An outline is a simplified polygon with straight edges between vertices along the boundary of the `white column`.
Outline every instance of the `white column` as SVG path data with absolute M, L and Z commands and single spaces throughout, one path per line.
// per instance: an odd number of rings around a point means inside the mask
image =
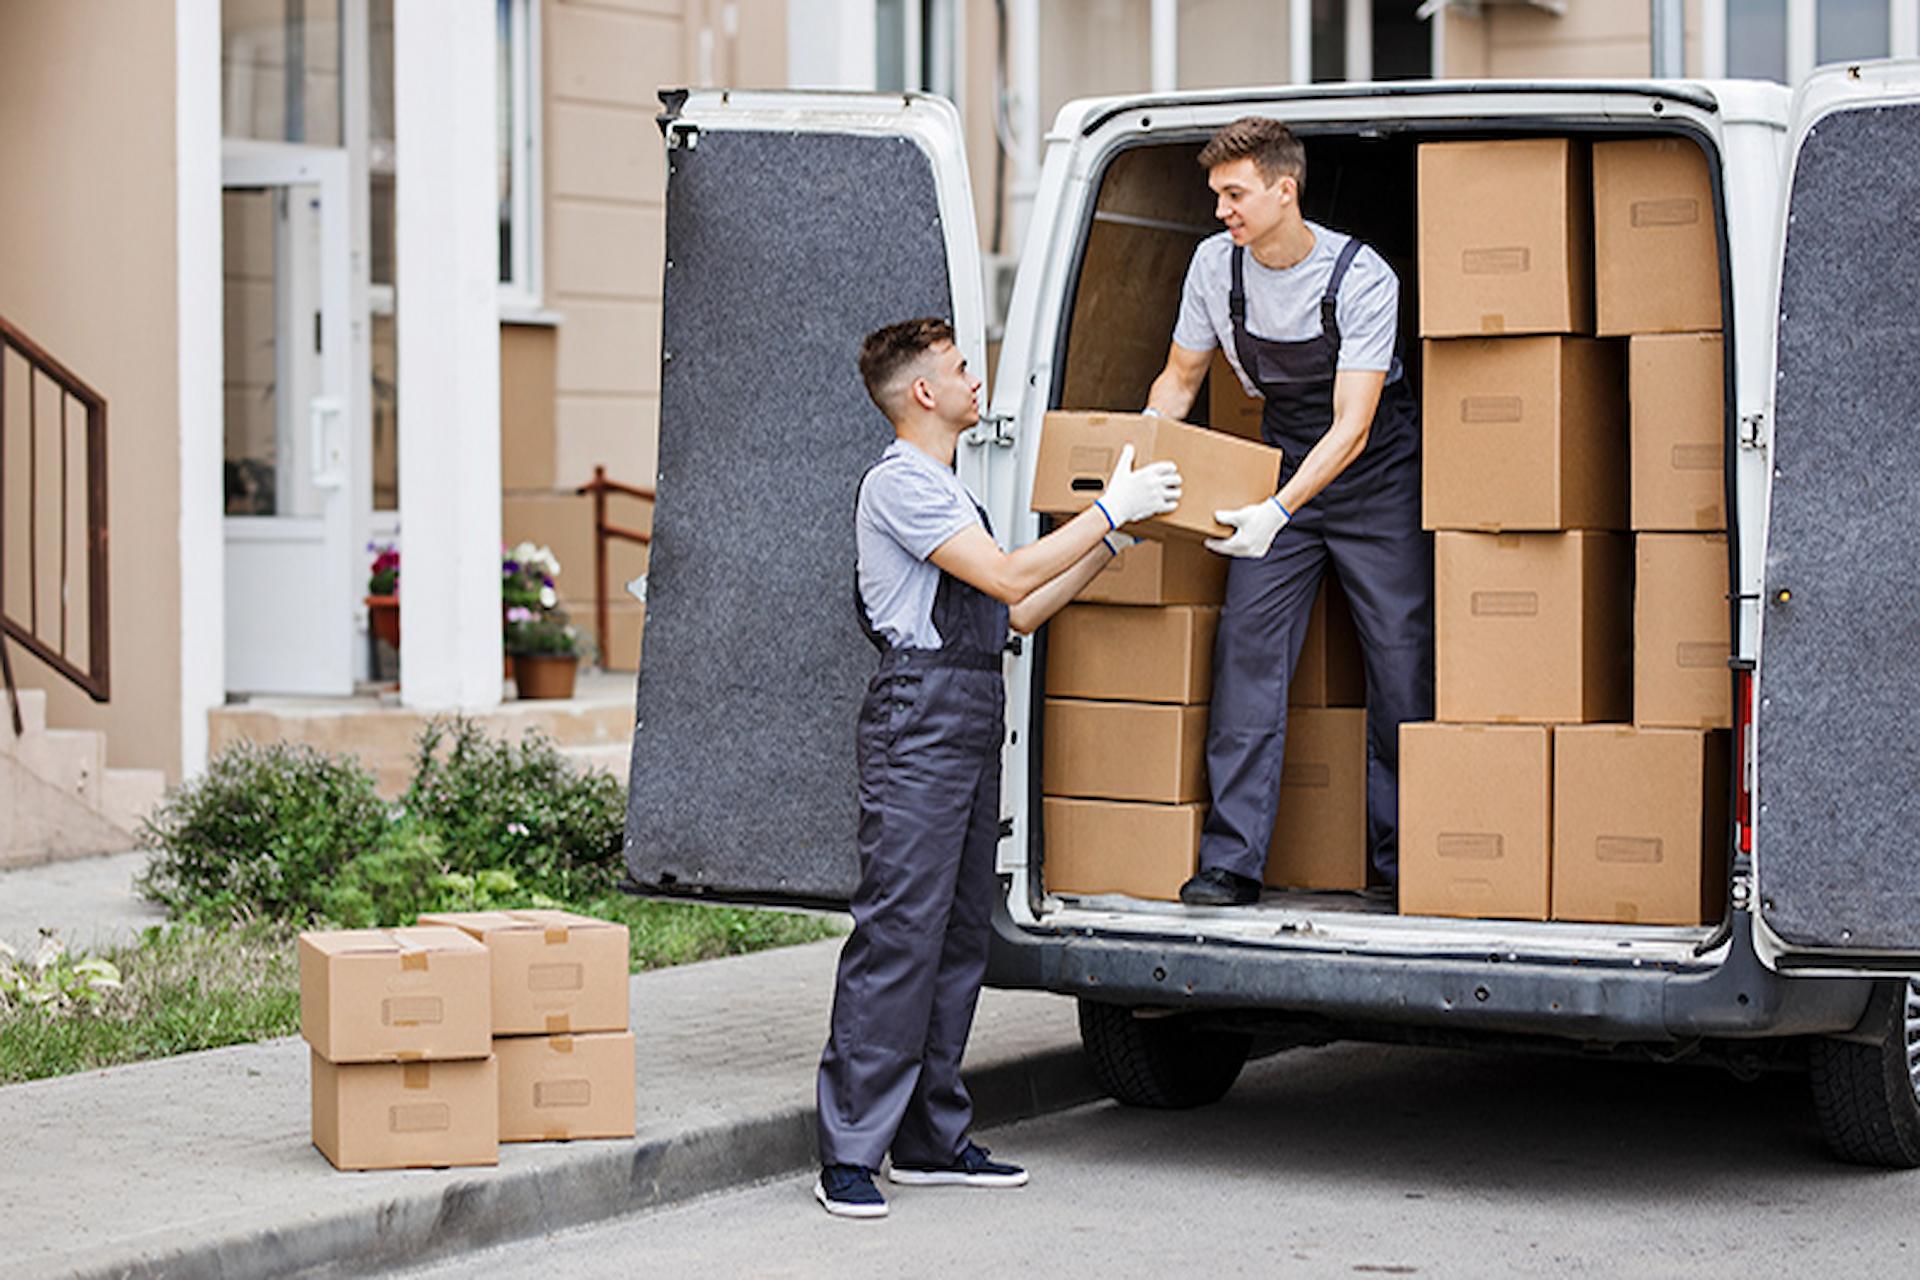
M 1706 80 L 1726 78 L 1727 32 L 1727 0 L 1701 0 L 1699 43 L 1699 75 Z
M 1809 76 L 1816 64 L 1817 18 L 1814 0 L 1787 0 L 1787 72 L 1789 86 L 1797 86 Z
M 175 141 L 179 459 L 179 514 L 180 776 L 198 773 L 207 762 L 210 711 L 225 702 L 225 599 L 222 467 L 224 452 L 222 247 L 221 34 L 220 0 L 178 0 L 176 8 Z
M 501 691 L 499 354 L 495 46 L 494 7 L 465 0 L 408 0 L 393 7 L 396 153 L 396 263 L 402 635 L 402 702 L 420 710 L 483 708 L 497 704 Z
M 872 90 L 877 80 L 877 36 L 874 0 L 813 0 L 803 16 L 797 6 L 791 7 L 788 22 L 788 79 L 790 87 Z
M 1345 35 L 1345 76 L 1349 82 L 1369 82 L 1373 79 L 1372 6 L 1369 0 L 1346 0 L 1344 17 Z
M 1040 40 L 1041 25 L 1039 0 L 1008 0 L 1008 52 L 1011 101 L 1008 112 L 1014 137 L 1009 214 L 1009 252 L 1017 253 L 1025 243 L 1024 236 L 1038 188 L 1042 159 Z
M 1430 27 L 1430 76 L 1434 79 L 1447 79 L 1447 30 L 1449 15 L 1447 6 L 1442 4 L 1427 16 Z
M 1889 47 L 1891 57 L 1910 58 L 1920 55 L 1920 0 L 1892 0 L 1890 7 L 1891 28 Z
M 1312 0 L 1290 0 L 1289 21 L 1289 82 L 1296 84 L 1306 84 L 1312 81 Z
M 1167 93 L 1176 90 L 1178 79 L 1178 54 L 1179 0 L 1151 0 L 1150 87 L 1155 93 Z

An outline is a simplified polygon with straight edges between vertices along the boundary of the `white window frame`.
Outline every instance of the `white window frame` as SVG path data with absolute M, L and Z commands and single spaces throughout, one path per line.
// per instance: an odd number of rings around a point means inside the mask
M 1344 0 L 1344 81 L 1361 83 L 1374 81 L 1372 0 Z M 1289 0 L 1289 78 L 1291 83 L 1307 85 L 1312 82 L 1313 40 L 1312 0 Z M 1428 0 L 1415 14 L 1431 24 L 1428 79 L 1443 79 L 1445 63 L 1444 28 L 1448 0 Z
M 901 62 L 905 91 L 933 93 L 947 98 L 963 108 L 965 34 L 962 25 L 965 0 L 904 0 L 903 9 Z M 872 62 L 874 82 L 877 83 L 881 52 L 876 46 Z M 923 55 L 930 43 L 933 56 L 930 60 Z M 877 18 L 877 1 L 873 9 Z
M 509 197 L 512 221 L 511 244 L 514 275 L 499 282 L 499 304 L 503 321 L 545 321 L 544 292 L 543 180 L 541 146 L 541 37 L 538 0 L 505 0 L 509 7 L 508 23 L 514 53 L 507 74 L 514 107 L 512 149 L 514 162 Z
M 1787 85 L 1799 85 L 1815 69 L 1817 56 L 1818 0 L 1787 0 Z M 1710 79 L 1727 75 L 1727 45 L 1730 36 L 1726 0 L 1702 0 L 1703 74 Z M 1920 0 L 1889 0 L 1889 57 L 1908 58 L 1920 56 Z

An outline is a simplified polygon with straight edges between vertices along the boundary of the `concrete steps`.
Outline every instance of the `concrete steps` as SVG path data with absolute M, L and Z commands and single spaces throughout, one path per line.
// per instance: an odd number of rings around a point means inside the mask
M 0 867 L 28 865 L 133 849 L 139 822 L 165 795 L 165 776 L 160 770 L 109 768 L 105 735 L 97 730 L 47 727 L 45 690 L 23 688 L 18 692 L 23 731 L 16 736 L 4 696 L 0 693 L 0 797 L 6 802 L 0 816 Z

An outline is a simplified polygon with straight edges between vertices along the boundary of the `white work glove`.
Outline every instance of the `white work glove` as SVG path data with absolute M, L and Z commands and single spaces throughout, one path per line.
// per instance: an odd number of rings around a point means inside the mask
M 1140 540 L 1136 537 L 1113 529 L 1104 536 L 1104 542 L 1107 548 L 1113 556 L 1117 556 L 1128 548 L 1134 545 Z
M 1154 462 L 1138 469 L 1133 469 L 1134 447 L 1129 443 L 1122 448 L 1115 468 L 1104 491 L 1095 503 L 1113 528 L 1174 510 L 1180 501 L 1182 483 L 1176 465 L 1169 461 Z
M 1275 495 L 1255 504 L 1236 509 L 1215 511 L 1215 519 L 1236 529 L 1230 537 L 1205 540 L 1204 547 L 1221 555 L 1245 558 L 1260 558 L 1266 554 L 1278 532 L 1290 522 L 1291 516 Z

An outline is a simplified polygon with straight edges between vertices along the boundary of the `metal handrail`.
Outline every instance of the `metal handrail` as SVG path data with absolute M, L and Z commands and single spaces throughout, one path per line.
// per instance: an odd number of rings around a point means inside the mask
M 107 457 L 107 400 L 9 321 L 0 317 L 0 678 L 4 678 L 16 736 L 23 731 L 17 691 L 5 641 L 12 640 L 99 703 L 110 700 Z M 17 354 L 26 372 L 27 550 L 26 617 L 16 617 L 6 604 L 4 573 L 7 524 L 5 468 L 15 449 L 8 385 L 11 354 Z M 58 468 L 57 609 L 42 619 L 40 580 L 43 556 L 40 536 L 42 487 L 40 392 L 45 385 L 58 393 Z M 86 557 L 87 650 L 83 664 L 69 650 L 69 611 L 74 535 L 70 516 L 71 484 L 70 409 L 77 403 L 85 412 L 85 526 L 80 549 Z
M 625 484 L 607 477 L 604 465 L 596 465 L 592 480 L 575 490 L 578 495 L 592 494 L 595 526 L 594 554 L 596 642 L 601 656 L 601 665 L 605 667 L 610 629 L 606 571 L 607 565 L 606 547 L 610 537 L 646 546 L 651 540 L 651 533 L 608 523 L 606 518 L 607 496 L 613 494 L 651 501 L 656 497 L 652 489 Z

